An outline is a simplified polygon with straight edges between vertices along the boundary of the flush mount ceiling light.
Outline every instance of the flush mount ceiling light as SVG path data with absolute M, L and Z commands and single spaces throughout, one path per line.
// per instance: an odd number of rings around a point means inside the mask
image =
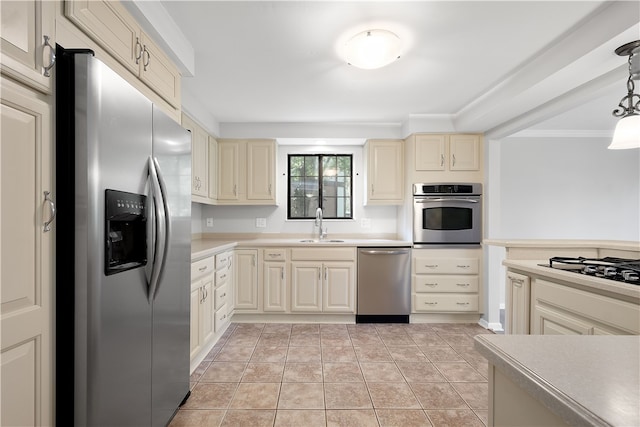
M 344 47 L 344 55 L 346 60 L 349 64 L 362 69 L 374 69 L 383 67 L 398 59 L 401 52 L 401 41 L 397 35 L 390 31 L 381 29 L 372 29 L 358 33 L 347 41 Z
M 608 149 L 617 149 L 640 148 L 640 95 L 634 93 L 635 86 L 633 80 L 640 80 L 640 40 L 636 40 L 619 47 L 614 52 L 620 56 L 629 56 L 629 77 L 627 81 L 627 87 L 628 93 L 620 102 L 618 107 L 611 113 L 616 117 L 620 117 L 615 129 L 613 139 Z

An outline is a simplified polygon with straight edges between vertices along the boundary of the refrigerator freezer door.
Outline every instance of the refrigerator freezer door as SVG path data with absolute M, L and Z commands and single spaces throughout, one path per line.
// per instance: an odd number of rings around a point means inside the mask
M 111 189 L 140 194 L 145 193 L 147 174 L 147 161 L 152 149 L 151 129 L 152 125 L 151 102 L 100 61 L 89 55 L 75 55 L 75 62 L 75 212 L 75 317 L 76 331 L 75 390 L 74 397 L 65 397 L 75 400 L 75 425 L 149 426 L 151 419 L 151 398 L 149 390 L 151 382 L 152 307 L 147 300 L 148 289 L 144 268 L 138 268 L 107 276 L 104 275 L 105 205 L 105 189 Z
M 168 206 L 165 219 L 169 222 L 169 239 L 165 252 L 164 266 L 153 301 L 152 412 L 152 426 L 165 426 L 181 402 L 189 394 L 190 284 L 191 235 L 191 138 L 189 133 L 156 107 L 153 105 L 153 157 L 156 161 L 158 177 L 163 181 L 166 192 L 164 196 Z

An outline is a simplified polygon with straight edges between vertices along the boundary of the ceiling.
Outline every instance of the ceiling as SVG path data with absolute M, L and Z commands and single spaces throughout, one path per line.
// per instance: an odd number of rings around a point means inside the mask
M 185 69 L 182 85 L 184 109 L 225 137 L 260 129 L 288 137 L 352 137 L 354 132 L 335 130 L 356 126 L 374 134 L 405 133 L 422 130 L 488 131 L 503 128 L 506 134 L 550 121 L 548 126 L 563 129 L 612 129 L 616 122 L 609 115 L 625 91 L 625 59 L 616 56 L 612 50 L 639 35 L 640 5 L 636 2 L 575 1 L 494 1 L 412 1 L 408 2 L 280 1 L 159 1 L 193 49 L 194 63 L 191 70 Z M 345 63 L 337 54 L 339 44 L 348 36 L 370 28 L 384 28 L 395 32 L 405 44 L 401 59 L 379 70 L 360 70 Z M 172 48 L 172 40 L 157 31 L 181 67 L 186 68 L 179 49 Z M 563 119 L 553 118 L 578 106 Z M 601 117 L 606 103 L 606 118 Z

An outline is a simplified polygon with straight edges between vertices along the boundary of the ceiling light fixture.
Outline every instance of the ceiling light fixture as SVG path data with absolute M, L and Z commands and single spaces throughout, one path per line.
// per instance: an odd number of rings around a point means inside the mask
M 370 29 L 357 34 L 347 41 L 345 47 L 345 59 L 349 64 L 362 69 L 376 69 L 387 65 L 400 58 L 401 48 L 401 41 L 397 35 L 390 31 L 381 29 Z
M 614 109 L 612 113 L 615 117 L 620 117 L 615 129 L 612 141 L 608 148 L 611 149 L 619 149 L 640 148 L 640 95 L 634 93 L 635 85 L 633 80 L 640 80 L 640 40 L 636 40 L 619 47 L 614 52 L 620 56 L 629 56 L 629 77 L 627 81 L 627 95 L 621 99 L 618 108 Z

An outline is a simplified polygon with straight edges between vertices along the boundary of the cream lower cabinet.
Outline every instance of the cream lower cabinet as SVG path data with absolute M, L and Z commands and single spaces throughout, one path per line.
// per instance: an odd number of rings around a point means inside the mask
M 214 299 L 215 321 L 214 330 L 217 334 L 225 329 L 229 323 L 233 308 L 233 271 L 232 269 L 233 251 L 228 250 L 215 256 L 215 268 L 216 266 L 215 281 Z
M 53 398 L 52 374 L 53 346 L 52 340 L 53 328 L 53 269 L 54 251 L 53 242 L 50 204 L 47 198 L 54 200 L 52 172 L 53 162 L 52 151 L 51 100 L 3 77 L 0 81 L 0 118 L 1 122 L 0 169 L 0 190 L 2 197 L 0 208 L 0 231 L 2 246 L 0 253 L 0 293 L 1 337 L 0 374 L 1 388 L 0 425 L 6 426 L 23 425 L 36 426 L 53 424 L 52 408 Z M 1 6 L 5 12 L 5 2 Z
M 578 334 L 583 335 L 609 335 L 640 334 L 640 305 L 634 303 L 587 291 L 533 276 L 531 284 L 532 311 L 531 316 L 531 334 L 555 335 L 559 334 L 566 335 Z
M 194 358 L 200 351 L 203 346 L 212 338 L 215 331 L 215 321 L 214 316 L 215 312 L 214 283 L 215 278 L 214 257 L 209 257 L 192 263 L 191 270 L 191 295 L 190 299 L 191 303 L 190 346 L 190 352 L 191 358 Z
M 505 334 L 530 334 L 530 292 L 531 280 L 529 276 L 517 273 L 512 271 L 508 271 L 506 277 L 505 302 Z
M 314 312 L 355 313 L 355 263 L 356 253 L 355 248 L 293 248 L 291 252 L 291 312 Z
M 481 249 L 413 249 L 412 254 L 412 313 L 455 313 L 459 312 L 478 313 L 482 310 L 480 297 L 481 293 L 480 271 Z
M 258 289 L 258 249 L 240 249 L 234 251 L 234 268 L 233 273 L 236 286 L 235 289 L 235 312 L 250 311 L 258 311 L 260 307 Z
M 262 250 L 263 281 L 262 285 L 263 291 L 263 310 L 266 312 L 284 312 L 288 311 L 287 291 L 287 271 L 288 263 L 287 257 L 288 249 L 266 249 Z

